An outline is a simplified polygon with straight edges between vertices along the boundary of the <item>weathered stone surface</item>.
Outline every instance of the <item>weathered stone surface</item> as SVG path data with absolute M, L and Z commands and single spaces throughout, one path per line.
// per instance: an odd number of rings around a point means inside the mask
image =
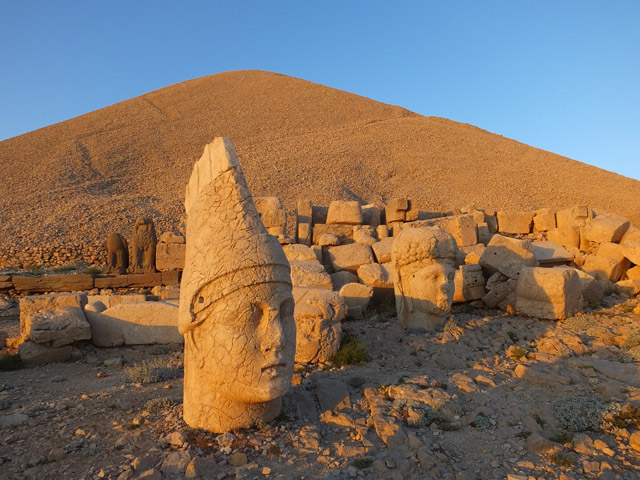
M 160 237 L 159 243 L 176 244 L 185 244 L 185 237 L 180 232 L 174 231 L 165 231 Z
M 18 345 L 18 352 L 22 360 L 27 366 L 48 363 L 62 362 L 68 360 L 71 356 L 73 348 L 71 345 L 67 345 L 56 348 L 28 341 Z
M 340 288 L 339 295 L 344 299 L 347 306 L 347 315 L 356 318 L 360 318 L 367 307 L 373 295 L 373 288 L 369 286 L 359 283 L 348 283 Z
M 320 239 L 323 235 L 328 234 L 336 235 L 339 239 L 341 243 L 351 243 L 353 238 L 353 225 L 337 224 L 314 224 L 313 229 L 313 244 L 320 244 Z
M 640 265 L 640 242 L 627 241 L 622 247 L 622 252 L 625 257 L 631 261 L 634 265 Z
M 368 204 L 361 207 L 363 220 L 363 224 L 369 225 L 376 228 L 381 224 L 381 210 L 376 206 L 372 204 Z
M 12 279 L 14 287 L 17 292 L 31 292 L 35 293 L 42 292 L 71 292 L 87 290 L 94 288 L 94 279 L 92 275 L 84 274 L 55 274 L 57 275 L 29 276 L 14 275 Z
M 507 274 L 506 267 L 510 262 L 520 263 L 524 266 L 533 267 L 539 266 L 533 251 L 531 240 L 520 240 L 499 235 L 495 235 L 487 246 L 479 261 L 480 265 L 494 271 L 498 271 Z
M 313 236 L 313 232 L 312 227 L 310 223 L 298 223 L 297 227 L 296 238 L 296 242 L 308 246 L 312 244 Z
M 374 263 L 360 266 L 357 271 L 357 275 L 361 282 L 371 287 L 393 289 L 393 278 L 385 265 Z
M 330 275 L 332 283 L 332 289 L 335 291 L 339 291 L 345 284 L 350 283 L 357 283 L 358 279 L 357 275 L 352 272 L 348 271 L 340 271 Z
M 602 281 L 600 281 L 591 274 L 575 268 L 563 266 L 557 268 L 567 268 L 572 270 L 577 274 L 580 279 L 583 299 L 583 303 L 594 307 L 600 304 L 605 291 L 605 287 Z
M 481 244 L 471 246 L 463 247 L 459 250 L 464 254 L 464 264 L 479 264 L 480 259 L 482 255 L 486 249 L 486 245 Z
M 398 319 L 403 328 L 421 328 L 432 330 L 444 323 L 444 317 L 450 310 L 453 299 L 455 271 L 453 267 L 457 250 L 455 239 L 439 227 L 408 228 L 400 232 L 393 242 L 392 261 L 394 269 L 394 286 Z
M 385 216 L 387 225 L 394 222 L 404 222 L 406 218 L 406 213 L 410 208 L 410 202 L 407 198 L 402 197 L 402 198 L 391 198 L 385 207 Z
M 631 224 L 623 236 L 619 243 L 622 245 L 625 245 L 630 242 L 636 243 L 640 243 L 640 228 Z
M 510 234 L 527 234 L 531 232 L 534 213 L 529 211 L 497 211 L 498 232 Z
M 157 238 L 154 225 L 152 219 L 139 217 L 136 221 L 131 246 L 131 261 L 129 269 L 129 273 L 152 273 L 156 271 L 155 267 Z
M 535 211 L 533 219 L 533 231 L 536 232 L 548 231 L 556 228 L 556 222 L 555 211 L 549 208 L 544 208 Z
M 347 270 L 356 273 L 359 266 L 366 264 L 375 263 L 375 258 L 374 260 L 372 249 L 369 245 L 357 243 L 338 246 L 328 248 L 328 258 L 335 272 L 336 271 Z
M 394 239 L 393 237 L 384 238 L 372 245 L 373 252 L 378 263 L 387 263 L 391 261 L 392 246 Z
M 363 217 L 360 204 L 356 201 L 345 201 L 338 200 L 330 202 L 326 224 L 336 224 L 359 225 L 363 223 Z
M 324 247 L 329 246 L 337 246 L 341 244 L 341 242 L 340 238 L 336 235 L 327 233 L 320 236 L 317 242 L 318 244 L 319 245 Z
M 187 251 L 182 282 L 178 323 L 180 331 L 185 337 L 185 360 L 183 413 L 185 422 L 192 427 L 218 432 L 250 427 L 259 421 L 268 422 L 279 415 L 283 396 L 291 384 L 295 354 L 296 332 L 289 262 L 276 238 L 269 234 L 261 221 L 238 162 L 235 151 L 229 139 L 217 138 L 207 145 L 201 158 L 196 162 L 186 190 L 185 207 L 187 218 Z
M 472 264 L 462 265 L 456 271 L 454 281 L 454 293 L 453 302 L 464 302 L 482 298 L 486 293 L 484 276 L 480 265 Z
M 351 407 L 350 396 L 346 385 L 341 379 L 324 378 L 320 378 L 316 385 L 316 394 L 321 412 L 332 411 L 338 411 L 352 408 Z
M 274 196 L 268 197 L 254 197 L 254 202 L 261 220 L 269 233 L 276 236 L 285 234 L 286 230 L 286 211 L 280 199 Z
M 127 302 L 118 304 L 109 308 L 100 302 L 93 302 L 85 307 L 85 313 L 91 328 L 92 343 L 100 347 L 108 347 L 126 345 L 153 344 L 182 343 L 183 339 L 177 330 L 178 320 L 178 307 L 174 304 L 162 301 L 143 301 L 141 302 Z
M 112 274 L 125 274 L 129 266 L 129 255 L 128 244 L 125 238 L 120 233 L 110 233 L 107 238 L 104 245 L 107 255 L 107 268 L 105 269 L 105 273 Z
M 65 293 L 63 294 L 57 294 L 28 296 L 21 298 L 19 306 L 20 314 L 20 325 L 21 337 L 23 341 L 27 340 L 30 332 L 32 315 L 40 311 L 53 310 L 59 307 L 76 307 L 83 309 L 87 303 L 87 293 Z
M 516 290 L 518 283 L 518 279 L 512 279 L 498 272 L 487 280 L 486 285 L 487 294 L 481 300 L 490 308 L 499 308 L 504 310 L 510 307 L 515 310 L 517 297 L 516 294 Z
M 533 252 L 535 257 L 541 266 L 547 266 L 557 264 L 561 264 L 570 262 L 574 260 L 574 255 L 571 253 L 561 245 L 550 241 L 533 241 L 532 246 Z
M 315 252 L 308 246 L 300 244 L 284 245 L 283 250 L 286 256 L 289 261 L 299 260 L 303 260 L 312 261 L 317 260 Z
M 0 290 L 9 289 L 13 288 L 13 285 L 12 276 L 8 275 L 0 275 Z
M 630 225 L 629 220 L 619 215 L 610 213 L 605 213 L 594 218 L 585 224 L 584 229 L 584 234 L 587 241 L 598 243 L 604 243 L 608 242 L 617 243 L 620 241 Z
M 137 274 L 123 275 L 115 277 L 99 277 L 95 278 L 95 287 L 100 289 L 113 288 L 134 288 L 159 286 L 163 284 L 163 273 L 155 273 Z
M 620 291 L 624 293 L 630 297 L 637 295 L 640 291 L 640 280 L 631 280 L 623 280 L 616 283 L 616 285 Z
M 386 225 L 379 225 L 376 230 L 378 239 L 381 240 L 388 238 L 390 235 L 389 227 Z
M 182 270 L 184 266 L 185 253 L 186 249 L 186 244 L 174 243 L 158 243 L 156 249 L 156 267 L 159 271 L 176 270 Z
M 621 278 L 623 274 L 630 266 L 630 262 L 624 255 L 624 246 L 612 243 L 601 243 L 596 254 L 591 254 L 587 256 L 583 266 L 583 270 L 593 275 L 599 279 L 607 279 L 613 282 L 617 282 Z
M 417 228 L 428 227 L 438 227 L 442 229 L 453 236 L 458 247 L 471 246 L 477 244 L 477 235 L 476 224 L 473 215 L 455 215 L 417 221 L 407 225 Z
M 328 290 L 332 290 L 332 283 L 331 278 L 324 268 L 323 265 L 316 260 L 314 255 L 313 260 L 290 260 L 291 270 L 291 279 L 293 287 L 311 287 L 322 288 Z
M 312 208 L 312 222 L 311 222 L 314 227 L 319 224 L 326 224 L 326 220 L 328 212 L 328 206 L 313 205 Z
M 376 236 L 376 230 L 372 226 L 368 225 L 354 225 L 353 238 L 354 242 L 359 243 L 363 243 L 368 245 L 372 245 L 379 241 L 375 238 Z
M 303 223 L 311 225 L 312 221 L 313 209 L 311 200 L 305 199 L 297 199 L 296 217 L 296 221 L 298 225 Z
M 636 266 L 634 267 L 629 269 L 626 273 L 628 279 L 636 280 L 640 280 L 640 266 Z
M 336 292 L 327 291 L 323 289 L 303 288 L 293 287 L 293 295 L 295 303 L 294 316 L 296 324 L 296 345 L 295 362 L 300 363 L 312 363 L 327 362 L 339 350 L 342 329 L 341 324 L 346 315 L 346 305 L 344 299 Z
M 36 343 L 43 344 L 53 347 L 59 347 L 70 344 L 79 340 L 86 340 L 91 338 L 91 332 L 90 327 L 81 308 L 76 306 L 61 306 L 51 310 L 42 310 L 34 313 L 26 314 L 25 324 L 29 325 L 29 332 L 21 332 L 21 338 L 28 338 Z
M 538 318 L 555 319 L 564 319 L 573 315 L 582 310 L 582 287 L 578 274 L 570 269 L 530 268 L 526 267 L 521 270 L 516 291 L 517 297 L 516 309 L 519 314 Z
M 578 248 L 580 245 L 580 232 L 578 227 L 566 226 L 550 230 L 546 232 L 546 236 L 547 240 L 561 245 L 567 248 Z
M 594 216 L 588 206 L 580 205 L 556 211 L 556 223 L 558 228 L 569 227 L 581 227 L 585 226 L 587 220 Z

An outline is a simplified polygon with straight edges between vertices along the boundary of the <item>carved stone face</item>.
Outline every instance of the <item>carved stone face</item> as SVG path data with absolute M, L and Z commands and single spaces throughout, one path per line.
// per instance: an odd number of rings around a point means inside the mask
M 255 285 L 238 290 L 219 300 L 214 308 L 208 312 L 208 318 L 193 331 L 197 362 L 202 369 L 203 379 L 214 384 L 216 393 L 235 402 L 254 403 L 270 401 L 283 395 L 291 384 L 296 337 L 293 313 L 294 303 L 290 285 L 275 282 Z
M 443 316 L 450 311 L 454 293 L 453 284 L 455 274 L 455 270 L 447 264 L 440 264 L 436 263 L 419 269 L 407 276 L 403 276 L 402 281 L 406 299 L 409 303 L 409 308 L 410 312 L 421 312 L 429 315 L 438 316 Z

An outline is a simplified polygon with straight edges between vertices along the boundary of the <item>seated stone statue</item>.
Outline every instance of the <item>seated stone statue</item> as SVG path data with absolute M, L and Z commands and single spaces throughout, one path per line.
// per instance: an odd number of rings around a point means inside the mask
M 202 158 L 196 163 L 186 191 L 185 206 L 187 214 L 186 257 L 181 286 L 179 330 L 185 337 L 184 421 L 191 426 L 218 433 L 251 426 L 260 421 L 271 421 L 281 412 L 281 399 L 291 383 L 295 353 L 296 329 L 293 315 L 294 309 L 289 264 L 276 238 L 268 234 L 259 216 L 237 160 L 234 148 L 228 139 L 218 138 L 206 146 Z
M 130 273 L 151 273 L 155 272 L 157 238 L 153 221 L 150 219 L 139 217 L 136 221 L 132 243 L 132 249 Z
M 403 328 L 417 328 L 433 330 L 442 325 L 453 301 L 455 269 L 454 269 L 457 246 L 453 237 L 438 227 L 404 228 L 392 243 L 392 262 L 394 266 L 394 287 L 398 319 Z

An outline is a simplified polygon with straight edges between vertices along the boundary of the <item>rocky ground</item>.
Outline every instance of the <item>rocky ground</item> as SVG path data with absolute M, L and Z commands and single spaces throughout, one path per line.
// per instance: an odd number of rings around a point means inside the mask
M 458 306 L 443 331 L 430 334 L 402 331 L 391 314 L 369 312 L 365 319 L 344 323 L 344 327 L 368 349 L 367 363 L 339 368 L 298 366 L 282 415 L 275 422 L 252 429 L 217 435 L 191 429 L 181 420 L 182 354 L 180 346 L 98 349 L 87 343 L 76 351 L 76 361 L 0 372 L 0 479 L 47 478 L 90 479 L 256 478 L 487 479 L 640 479 L 640 432 L 640 353 L 640 300 L 605 297 L 605 307 L 557 323 Z M 17 330 L 17 318 L 0 321 L 0 331 L 13 336 Z

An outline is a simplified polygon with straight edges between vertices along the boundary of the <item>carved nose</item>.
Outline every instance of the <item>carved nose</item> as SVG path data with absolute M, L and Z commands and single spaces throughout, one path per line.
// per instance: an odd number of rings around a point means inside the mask
M 284 332 L 279 313 L 278 311 L 269 311 L 269 318 L 266 325 L 266 332 L 262 342 L 262 348 L 265 353 L 275 349 L 281 349 L 285 343 Z

